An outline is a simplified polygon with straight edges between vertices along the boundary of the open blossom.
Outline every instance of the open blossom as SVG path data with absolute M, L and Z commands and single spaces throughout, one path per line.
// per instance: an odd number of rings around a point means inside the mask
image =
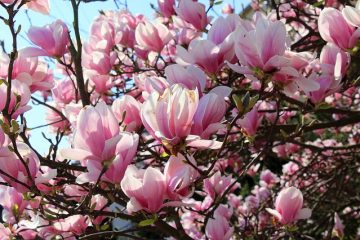
M 320 86 L 318 90 L 308 92 L 307 94 L 313 103 L 318 103 L 324 100 L 326 96 L 328 96 L 333 93 L 340 89 L 341 85 L 341 80 L 345 75 L 349 62 L 349 56 L 342 50 L 334 44 L 329 43 L 325 46 L 324 46 L 321 52 L 319 61 L 318 66 L 314 67 L 314 72 L 308 77 L 314 79 Z M 322 74 L 316 74 L 319 70 Z
M 203 107 L 209 106 L 208 105 L 199 105 L 199 94 L 197 90 L 190 90 L 179 84 L 175 84 L 166 89 L 162 95 L 157 92 L 153 92 L 144 103 L 141 109 L 141 118 L 144 125 L 147 130 L 153 137 L 161 142 L 164 146 L 170 150 L 174 150 L 185 143 L 188 146 L 203 148 L 211 148 L 216 149 L 220 147 L 222 143 L 211 140 L 200 139 L 200 136 L 191 134 L 193 124 L 196 119 L 194 118 L 197 111 L 204 111 Z M 214 122 L 210 117 L 208 122 L 204 119 L 205 126 L 204 131 L 207 126 Z M 200 113 L 199 119 L 203 121 L 203 113 Z M 221 101 L 225 101 L 222 98 Z
M 45 61 L 38 59 L 38 57 L 33 57 L 26 48 L 18 50 L 18 55 L 14 62 L 12 74 L 12 78 L 17 80 L 28 85 L 32 94 L 37 91 L 45 91 L 50 90 L 53 86 L 53 72 Z M 10 57 L 6 54 L 0 53 L 0 77 L 6 78 L 8 73 L 8 69 L 7 67 L 10 61 Z
M 132 134 L 125 132 L 119 133 L 119 129 L 118 122 L 111 110 L 104 102 L 100 102 L 94 107 L 88 106 L 81 110 L 77 121 L 76 130 L 73 142 L 74 149 L 62 149 L 61 152 L 62 157 L 81 161 L 82 164 L 88 168 L 88 172 L 79 175 L 77 181 L 82 182 L 90 181 L 95 182 L 105 166 L 106 170 L 101 179 L 114 183 L 120 183 L 127 166 L 131 163 L 135 155 L 139 138 L 137 134 Z
M 234 229 L 233 227 L 230 227 L 229 220 L 227 219 L 223 216 L 219 215 L 215 215 L 213 219 L 209 219 L 205 229 L 206 235 L 210 240 L 228 240 L 232 237 Z
M 235 30 L 242 25 L 241 19 L 238 15 L 234 14 L 230 14 L 225 17 L 221 17 L 217 18 L 208 32 L 207 39 L 214 43 L 220 48 L 219 52 L 219 56 L 223 56 L 223 60 L 232 62 L 235 56 L 234 45 Z
M 231 93 L 231 89 L 222 87 L 215 88 L 207 94 L 202 97 L 199 102 L 197 110 L 194 116 L 194 123 L 191 130 L 191 134 L 197 135 L 204 139 L 208 139 L 212 134 L 225 127 L 221 122 L 224 117 L 225 113 L 226 113 L 227 105 L 224 99 L 226 97 Z M 220 89 L 221 93 L 217 91 Z
M 318 20 L 319 32 L 321 36 L 325 41 L 333 43 L 342 49 L 347 50 L 352 49 L 355 45 L 360 36 L 360 29 L 355 29 L 355 27 L 349 24 L 344 17 L 340 11 L 334 8 L 324 8 L 321 12 Z
M 185 138 L 190 134 L 193 118 L 197 108 L 199 99 L 198 91 L 185 89 L 181 85 L 175 84 L 171 88 L 167 88 L 161 96 L 158 92 L 153 92 L 146 101 L 145 101 L 141 110 L 141 117 L 144 125 L 150 134 L 166 144 L 174 145 L 179 144 L 181 140 Z
M 272 188 L 278 181 L 279 183 L 279 178 L 273 173 L 269 170 L 267 169 L 263 171 L 262 171 L 260 175 L 260 185 L 264 187 Z
M 171 40 L 172 36 L 169 30 L 166 26 L 161 23 L 158 22 L 153 24 L 148 21 L 144 21 L 143 23 L 139 23 L 137 27 L 135 32 L 135 36 L 137 43 L 140 47 L 140 48 L 145 50 L 157 52 L 161 52 L 161 51 L 167 43 Z
M 204 72 L 198 68 L 191 65 L 184 67 L 178 64 L 174 64 L 167 66 L 165 69 L 165 73 L 167 82 L 169 82 L 170 86 L 176 84 L 181 84 L 188 88 L 188 89 L 193 90 L 197 89 L 199 92 L 200 97 L 202 94 L 202 92 L 205 88 L 206 84 L 206 76 Z
M 94 206 L 95 206 L 94 209 L 99 211 L 104 210 L 108 210 L 108 208 L 106 206 L 108 202 L 108 200 L 103 196 L 99 194 L 95 195 L 91 198 L 91 205 Z M 92 223 L 94 224 L 98 224 L 99 225 L 103 221 L 105 217 L 103 216 L 99 216 L 94 219 L 92 219 Z
M 31 0 L 26 3 L 26 4 L 28 8 L 32 10 L 46 15 L 50 13 L 50 5 L 49 0 Z
M 242 25 L 236 30 L 234 38 L 235 53 L 240 62 L 241 66 L 229 64 L 230 67 L 235 71 L 245 74 L 252 74 L 255 67 L 265 72 L 268 72 L 280 67 L 287 65 L 287 62 L 283 56 L 287 47 L 286 44 L 286 31 L 285 24 L 280 21 L 276 21 L 272 22 L 259 13 L 255 14 L 255 27 L 246 25 Z
M 67 49 L 69 45 L 69 36 L 68 29 L 65 23 L 60 20 L 56 20 L 56 21 L 43 27 L 32 27 L 29 29 L 28 36 L 31 41 L 40 48 L 31 47 L 26 50 L 34 56 L 44 56 L 57 57 L 61 57 L 68 51 Z
M 231 4 L 226 4 L 222 9 L 222 13 L 225 14 L 230 14 L 234 13 L 234 9 Z
M 192 1 L 193 0 L 180 0 L 179 5 L 175 10 L 178 16 L 187 22 L 193 25 L 196 29 L 200 31 L 204 30 L 208 23 L 208 18 L 206 14 L 206 12 L 205 5 L 201 3 Z
M 26 2 L 26 6 L 30 9 L 37 12 L 44 14 L 49 14 L 50 11 L 49 0 L 29 0 Z M 0 0 L 0 2 L 4 3 L 5 4 L 12 4 L 16 1 L 14 0 Z M 17 3 L 19 3 L 18 0 Z
M 255 135 L 257 130 L 261 123 L 263 118 L 263 114 L 262 113 L 258 111 L 259 105 L 255 105 L 252 110 L 245 114 L 243 118 L 238 120 L 237 121 L 237 122 L 242 129 L 246 135 L 250 136 L 254 136 Z
M 221 196 L 222 194 L 232 182 L 232 177 L 230 176 L 222 176 L 220 171 L 217 171 L 216 173 L 211 176 L 211 177 L 204 180 L 204 191 L 213 199 L 214 199 L 218 196 Z
M 187 50 L 181 46 L 177 45 L 176 48 L 177 54 L 176 58 L 176 62 L 182 65 L 188 65 L 195 64 L 208 73 L 213 74 L 217 73 L 220 68 L 224 65 L 224 56 L 220 54 L 220 48 L 216 44 L 209 40 L 203 40 L 195 39 L 191 41 L 189 46 Z
M 147 167 L 146 170 L 141 169 L 137 169 L 134 165 L 130 165 L 127 169 L 124 177 L 121 183 L 121 188 L 124 192 L 131 200 L 127 203 L 127 209 L 130 213 L 139 211 L 144 210 L 150 213 L 156 213 L 162 208 L 164 199 L 166 198 L 166 191 L 165 176 L 157 169 L 151 167 Z
M 116 100 L 113 102 L 112 109 L 114 114 L 119 123 L 121 123 L 121 127 L 127 131 L 130 132 L 138 130 L 142 125 L 141 119 L 140 116 L 140 112 L 141 104 L 133 97 L 129 95 L 126 95 Z
M 12 114 L 12 118 L 15 119 L 21 114 L 31 109 L 31 106 L 27 105 L 30 100 L 31 94 L 29 87 L 26 83 L 21 82 L 17 80 L 12 80 L 12 85 L 9 105 L 8 112 Z M 7 86 L 4 84 L 0 84 L 0 96 L 7 96 Z M 0 111 L 4 110 L 7 101 L 6 97 L 1 97 L 0 100 Z
M 346 20 L 349 24 L 355 27 L 360 27 L 360 1 L 357 1 L 355 8 L 351 6 L 346 5 L 342 10 L 342 14 Z
M 177 200 L 185 197 L 189 197 L 193 193 L 192 184 L 196 179 L 199 175 L 196 169 L 192 166 L 186 163 L 185 157 L 181 154 L 179 152 L 177 156 L 171 156 L 165 166 L 164 173 L 166 181 L 167 193 L 170 199 Z M 195 160 L 192 156 L 188 156 L 189 161 L 195 166 L 196 166 Z
M 55 86 L 52 90 L 52 95 L 54 99 L 54 100 L 57 104 L 62 105 L 68 104 L 72 101 L 75 100 L 76 94 L 75 90 L 74 83 L 70 78 L 65 78 L 67 79 L 64 79 L 56 81 Z
M 2 218 L 5 222 L 10 223 L 14 223 L 16 218 L 20 216 L 28 204 L 28 202 L 24 200 L 23 195 L 16 190 L 15 188 L 1 185 L 0 188 L 0 204 L 3 208 L 2 213 Z
M 280 191 L 276 199 L 275 205 L 275 209 L 266 208 L 266 210 L 275 217 L 280 223 L 285 225 L 295 223 L 297 220 L 310 218 L 311 214 L 311 210 L 308 208 L 303 208 L 303 196 L 300 190 L 294 187 L 289 187 Z
M 48 108 L 50 109 L 47 109 L 45 119 L 46 123 L 49 124 L 50 131 L 54 133 L 56 133 L 60 128 L 60 130 L 65 132 L 69 127 L 70 125 L 68 120 L 67 119 L 63 119 L 61 115 L 57 112 L 52 109 Z M 59 107 L 55 105 L 51 105 L 56 108 L 57 107 Z
M 115 52 L 109 52 L 109 53 L 95 49 L 95 50 L 84 48 L 84 54 L 82 60 L 82 62 L 83 66 L 92 72 L 96 75 L 105 75 L 109 73 L 115 64 L 117 59 L 117 56 Z
M 75 215 L 62 219 L 54 223 L 54 228 L 59 231 L 62 232 L 71 232 L 75 234 L 76 235 L 80 235 L 84 233 L 90 222 L 88 217 L 83 215 Z
M 173 23 L 173 27 L 176 34 L 175 38 L 177 43 L 178 44 L 183 45 L 187 45 L 194 39 L 201 36 L 202 34 L 202 32 L 198 32 L 194 27 L 194 26 L 175 15 L 172 16 Z
M 171 17 L 175 12 L 174 8 L 175 4 L 175 0 L 157 0 L 160 12 L 162 13 L 164 17 Z
M 34 182 L 34 184 L 39 184 L 47 182 L 51 179 L 56 176 L 56 170 L 52 171 L 44 172 L 40 172 L 40 162 L 36 154 L 26 144 L 18 142 L 17 144 L 17 148 L 19 152 L 23 159 L 26 159 L 26 167 L 24 164 L 16 155 L 15 153 L 10 151 L 7 146 L 1 146 L 5 143 L 0 143 L 0 169 L 8 175 L 0 174 L 3 179 L 18 191 L 22 193 L 26 192 L 30 190 L 28 187 L 32 187 Z M 14 177 L 17 181 L 13 181 Z

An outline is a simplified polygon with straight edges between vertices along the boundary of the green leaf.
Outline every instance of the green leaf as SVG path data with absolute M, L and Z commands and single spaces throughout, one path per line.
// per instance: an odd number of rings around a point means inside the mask
M 320 103 L 316 105 L 316 109 L 328 109 L 332 107 L 331 105 L 325 102 L 321 102 L 323 103 Z
M 4 79 L 0 79 L 0 85 L 5 84 L 7 87 L 8 85 L 8 84 L 6 80 Z
M 15 120 L 11 120 L 12 131 L 14 134 L 18 132 L 20 128 L 20 127 L 17 121 Z
M 100 227 L 100 230 L 105 231 L 109 229 L 111 227 L 107 224 L 103 225 Z
M 232 98 L 239 112 L 242 112 L 244 110 L 241 99 L 239 96 L 234 94 L 233 96 L 232 94 Z
M 1 127 L 4 133 L 8 135 L 10 134 L 10 126 L 8 124 L 4 123 L 0 125 L 2 126 Z
M 247 109 L 249 105 L 250 101 L 250 94 L 251 93 L 247 92 L 246 93 L 242 99 L 242 104 L 245 109 Z
M 222 1 L 217 1 L 219 2 L 215 2 L 214 5 L 220 5 L 224 2 Z
M 298 227 L 294 225 L 293 226 L 289 226 L 287 227 L 287 231 L 292 232 L 294 232 L 298 230 Z
M 148 226 L 153 224 L 157 221 L 157 217 L 155 214 L 154 218 L 142 220 L 143 221 L 139 222 L 138 226 L 143 227 Z

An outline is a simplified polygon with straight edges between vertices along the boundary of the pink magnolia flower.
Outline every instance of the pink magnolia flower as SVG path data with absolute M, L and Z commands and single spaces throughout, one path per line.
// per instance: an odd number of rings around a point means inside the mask
M 89 106 L 86 107 L 81 110 L 78 117 L 73 143 L 74 149 L 68 149 L 62 153 L 64 153 L 64 157 L 67 156 L 72 159 L 77 160 L 84 160 L 88 159 L 100 161 L 100 162 L 108 160 L 113 156 L 116 145 L 116 143 L 120 140 L 118 123 L 110 108 L 103 102 L 99 102 L 95 107 Z
M 311 209 L 307 208 L 303 208 L 303 196 L 300 190 L 294 187 L 288 187 L 281 190 L 276 199 L 275 205 L 275 209 L 266 208 L 267 211 L 275 217 L 280 223 L 284 225 L 291 224 L 297 221 L 297 220 L 310 218 L 311 214 Z
M 75 100 L 76 95 L 75 94 L 75 88 L 74 84 L 76 84 L 69 78 L 65 78 L 67 79 L 60 80 L 55 83 L 55 87 L 52 90 L 52 95 L 56 103 L 60 105 L 64 105 L 68 104 L 72 101 Z
M 290 161 L 292 162 L 288 162 L 288 163 L 283 165 L 282 169 L 282 173 L 285 175 L 289 175 L 290 176 L 295 174 L 299 169 L 299 165 L 294 162 Z
M 28 85 L 17 80 L 12 80 L 12 85 L 10 98 L 10 102 L 8 110 L 9 113 L 13 113 L 11 118 L 15 119 L 21 114 L 31 109 L 31 108 L 32 107 L 27 105 L 30 100 L 31 96 L 31 93 Z M 7 96 L 7 86 L 4 84 L 0 84 L 0 96 Z M 0 100 L 0 110 L 3 111 L 6 105 L 6 97 L 1 97 Z
M 8 183 L 18 191 L 23 193 L 30 190 L 25 186 L 31 187 L 34 180 L 39 174 L 40 162 L 37 156 L 26 144 L 22 143 L 17 143 L 17 147 L 19 152 L 24 159 L 26 159 L 27 165 L 25 167 L 21 160 L 12 152 L 5 146 L 0 147 L 0 169 L 8 175 L 0 174 L 1 178 Z M 26 167 L 29 169 L 30 177 L 28 174 Z M 17 181 L 12 180 L 16 179 Z
M 176 84 L 166 89 L 162 95 L 157 92 L 153 92 L 147 99 L 142 106 L 141 111 L 141 118 L 144 125 L 147 130 L 153 137 L 161 142 L 164 146 L 170 150 L 178 151 L 174 147 L 178 147 L 185 143 L 187 146 L 218 149 L 222 144 L 213 140 L 203 140 L 198 136 L 190 134 L 194 116 L 197 110 L 199 102 L 198 90 L 191 90 L 184 88 L 182 85 Z
M 227 61 L 233 62 L 235 54 L 234 47 L 234 35 L 235 37 L 234 31 L 243 23 L 239 16 L 235 14 L 228 14 L 225 18 L 221 16 L 217 18 L 208 32 L 207 39 L 211 41 L 215 44 L 220 48 L 219 52 L 219 56 L 223 56 L 223 59 Z
M 141 15 L 140 15 L 136 17 L 134 16 L 130 13 L 126 11 L 121 11 L 116 14 L 111 18 L 115 20 L 114 21 L 115 33 L 117 33 L 117 35 L 115 39 L 117 44 L 118 43 L 123 46 L 134 48 L 135 42 L 135 30 L 139 22 L 143 22 L 142 21 Z
M 122 97 L 117 99 L 113 102 L 112 109 L 115 116 L 119 123 L 121 123 L 121 127 L 127 131 L 129 132 L 136 131 L 142 126 L 141 118 L 140 117 L 140 113 L 141 103 L 139 102 L 133 97 L 129 95 L 126 95 Z
M 175 10 L 178 16 L 187 22 L 193 25 L 196 29 L 200 31 L 204 30 L 208 23 L 208 16 L 207 18 L 206 12 L 205 5 L 201 3 L 192 1 L 193 0 L 182 0 L 179 2 L 179 6 Z
M 60 130 L 64 132 L 68 129 L 69 129 L 70 125 L 69 121 L 67 119 L 63 119 L 59 113 L 49 108 L 46 111 L 46 113 L 45 120 L 47 124 L 49 124 L 50 131 L 54 133 L 57 133 L 58 130 Z M 52 104 L 49 105 L 51 105 L 58 109 L 62 109 L 57 106 Z
M 84 44 L 89 51 L 90 52 L 97 50 L 102 52 L 109 53 L 115 44 L 116 33 L 115 32 L 114 24 L 106 18 L 107 19 L 97 19 L 92 23 L 90 31 L 90 38 L 88 43 Z
M 23 195 L 16 190 L 15 188 L 1 185 L 0 188 L 0 205 L 3 207 L 2 218 L 5 222 L 10 223 L 15 223 L 15 218 L 20 217 L 22 213 L 28 204 L 28 202 L 23 199 Z
M 224 217 L 220 215 L 216 215 L 215 217 L 214 215 L 214 219 L 209 219 L 205 229 L 206 235 L 209 239 L 210 240 L 228 240 L 232 237 L 234 229 L 233 227 L 230 227 L 229 220 Z
M 125 171 L 127 167 L 133 160 L 136 154 L 139 138 L 138 134 L 133 134 L 125 132 L 119 134 L 120 140 L 117 142 L 114 155 L 111 159 L 102 162 L 96 161 L 87 161 L 86 165 L 89 173 L 84 173 L 79 175 L 77 179 L 78 183 L 92 182 L 96 182 L 98 177 L 101 173 L 105 166 L 106 170 L 101 179 L 108 182 L 116 184 L 120 183 L 124 175 Z
M 198 68 L 191 65 L 184 67 L 178 64 L 173 64 L 168 66 L 165 69 L 165 74 L 167 82 L 169 82 L 170 86 L 176 84 L 181 84 L 191 90 L 195 90 L 197 88 L 201 97 L 202 93 L 202 92 L 205 88 L 206 84 L 206 76 L 204 72 Z
M 157 52 L 161 52 L 161 51 L 167 43 L 171 40 L 172 36 L 172 35 L 166 26 L 160 23 L 155 23 L 153 24 L 148 21 L 144 21 L 144 22 L 139 24 L 136 29 L 135 31 L 135 35 L 136 41 L 140 48 L 145 50 Z
M 26 3 L 26 4 L 28 8 L 34 11 L 44 14 L 48 15 L 50 12 L 50 5 L 49 0 L 31 0 Z
M 166 17 L 171 17 L 175 12 L 174 8 L 175 4 L 175 0 L 160 0 L 156 1 L 158 2 L 159 9 L 163 16 Z
M 284 158 L 288 157 L 291 154 L 299 150 L 299 146 L 295 144 L 291 143 L 285 143 L 287 144 L 278 145 L 273 148 L 273 152 L 277 154 L 279 157 Z
M 167 82 L 165 78 L 161 77 L 153 76 L 149 76 L 151 77 L 146 77 L 143 80 L 142 86 L 138 88 L 143 88 L 142 97 L 145 99 L 147 99 L 149 95 L 155 91 L 159 93 L 159 94 L 163 94 L 165 90 L 165 89 L 169 87 L 169 83 Z
M 206 72 L 210 74 L 216 74 L 220 70 L 223 65 L 224 67 L 224 61 L 226 60 L 230 61 L 232 59 L 227 59 L 226 52 L 221 51 L 220 47 L 210 40 L 203 40 L 195 39 L 191 41 L 189 46 L 187 50 L 178 44 L 176 47 L 176 62 L 182 65 L 191 65 L 195 64 L 197 65 Z
M 12 74 L 12 78 L 17 80 L 28 85 L 32 94 L 36 91 L 45 91 L 50 90 L 53 86 L 53 75 L 52 70 L 49 69 L 48 64 L 44 61 L 39 61 L 38 57 L 34 57 L 30 55 L 27 49 L 19 49 L 17 57 L 14 63 Z M 9 56 L 5 55 L 1 55 L 0 60 L 6 67 L 4 73 L 1 66 L 0 69 L 0 74 L 3 78 L 7 78 L 7 67 L 9 63 Z
M 163 206 L 163 202 L 166 196 L 166 183 L 165 176 L 157 169 L 151 167 L 147 167 L 146 170 L 141 169 L 137 169 L 134 165 L 130 165 L 127 169 L 124 177 L 121 183 L 121 187 L 123 191 L 131 200 L 127 203 L 127 211 L 131 213 L 136 212 L 142 210 L 146 211 L 150 213 L 155 213 L 159 211 Z
M 222 9 L 222 13 L 225 14 L 230 14 L 234 13 L 234 9 L 231 4 L 226 4 Z
M 81 110 L 77 121 L 76 130 L 73 142 L 74 149 L 62 149 L 60 152 L 62 157 L 80 161 L 83 165 L 87 167 L 88 171 L 79 175 L 77 179 L 77 183 L 90 182 L 95 182 L 104 168 L 106 169 L 101 179 L 113 183 L 119 183 L 123 176 L 127 166 L 131 163 L 136 153 L 139 138 L 137 134 L 124 133 L 119 133 L 119 129 L 118 122 L 111 110 L 104 102 L 100 102 L 94 107 L 88 106 Z
M 31 93 L 33 93 L 37 91 L 47 91 L 51 90 L 54 86 L 54 78 L 52 70 L 50 70 L 47 63 L 43 62 L 39 62 L 36 69 L 35 70 L 32 74 L 31 77 L 31 82 L 30 89 Z M 17 79 L 19 79 L 18 76 Z
M 91 198 L 91 206 L 95 209 L 93 210 L 102 211 L 107 211 L 108 209 L 106 206 L 108 202 L 108 200 L 103 196 L 99 194 L 95 195 Z M 94 219 L 92 219 L 92 223 L 96 225 L 99 225 L 104 220 L 105 216 L 99 216 Z
M 176 83 L 171 88 L 167 88 L 161 96 L 158 92 L 153 92 L 144 103 L 141 110 L 141 117 L 145 127 L 151 135 L 162 142 L 166 145 L 176 145 L 190 134 L 193 118 L 197 108 L 199 99 L 197 90 L 189 90 Z
M 342 222 L 338 214 L 338 213 L 335 212 L 334 217 L 334 224 L 333 231 L 332 229 L 333 234 L 341 239 L 344 237 L 344 229 L 345 227 Z
M 228 207 L 228 206 L 224 204 L 220 204 L 216 209 L 214 212 L 214 216 L 222 216 L 229 220 L 230 220 L 234 212 L 232 207 Z
M 194 121 L 193 126 L 192 124 L 191 134 L 197 135 L 204 139 L 209 139 L 210 135 L 216 133 L 220 129 L 226 127 L 221 122 L 223 119 L 226 112 L 227 106 L 226 102 L 225 102 L 224 98 L 230 95 L 231 89 L 224 87 L 217 87 L 201 98 L 193 119 Z
M 258 105 L 255 105 L 252 110 L 245 114 L 243 118 L 238 120 L 237 121 L 237 122 L 241 127 L 245 134 L 249 136 L 253 136 L 255 135 L 257 130 L 261 123 L 263 118 L 263 114 L 259 112 L 258 111 Z
M 75 234 L 75 235 L 79 235 L 83 234 L 88 226 L 89 226 L 90 222 L 88 217 L 83 215 L 75 215 L 62 219 L 54 223 L 53 225 L 55 229 L 61 232 L 71 232 Z
M 6 240 L 11 238 L 12 237 L 12 233 L 10 228 L 9 227 L 5 227 L 1 222 L 0 225 L 0 239 L 2 240 Z
M 342 9 L 342 14 L 343 16 L 349 24 L 355 27 L 360 27 L 360 1 L 357 1 L 356 4 L 355 8 L 347 5 Z
M 221 196 L 222 194 L 226 189 L 232 182 L 232 177 L 230 176 L 222 176 L 220 171 L 217 171 L 216 173 L 209 178 L 205 179 L 204 182 L 204 191 L 213 199 L 214 199 L 218 196 Z
M 319 70 L 322 73 L 320 74 L 313 72 L 308 78 L 312 79 L 317 82 L 320 86 L 318 90 L 308 92 L 307 94 L 312 102 L 316 104 L 324 100 L 326 96 L 328 96 L 334 93 L 341 88 L 341 80 L 346 73 L 347 68 L 349 61 L 349 56 L 343 51 L 335 45 L 330 43 L 323 47 L 320 57 Z M 316 71 L 318 69 L 313 69 Z
M 12 4 L 16 1 L 14 0 L 1 0 L 2 3 L 8 4 Z
M 348 49 L 352 49 L 355 45 L 360 36 L 360 30 L 357 30 L 346 21 L 344 17 L 338 9 L 332 8 L 324 8 L 321 12 L 318 20 L 318 24 L 319 32 L 321 36 L 325 41 L 333 43 L 342 49 L 346 50 Z
M 177 200 L 188 197 L 193 194 L 192 184 L 196 179 L 199 175 L 196 169 L 192 166 L 186 163 L 185 157 L 182 154 L 178 153 L 177 156 L 172 155 L 169 159 L 165 166 L 164 172 L 166 183 L 167 190 L 167 194 L 170 199 Z M 196 165 L 196 161 L 192 156 L 188 156 L 188 158 L 195 167 Z
M 96 72 L 93 76 L 93 74 L 89 74 L 89 78 L 91 87 L 94 88 L 95 91 L 103 96 L 107 96 L 106 95 L 114 85 L 114 78 L 108 75 L 98 75 Z
M 65 23 L 64 24 L 61 20 L 57 20 L 50 24 L 43 27 L 32 27 L 29 29 L 28 36 L 31 41 L 40 48 L 29 47 L 27 51 L 34 56 L 44 56 L 57 57 L 61 57 L 68 51 L 69 41 L 69 36 L 68 29 Z
M 267 169 L 263 171 L 262 171 L 260 175 L 260 185 L 265 187 L 272 188 L 275 184 L 279 182 L 279 178 L 273 173 L 269 170 Z
M 109 74 L 115 64 L 117 60 L 117 54 L 114 52 L 109 52 L 109 53 L 97 50 L 92 50 L 85 47 L 84 48 L 84 54 L 82 60 L 82 64 L 86 69 L 91 70 L 93 71 L 95 75 L 104 75 Z
M 176 33 L 176 40 L 177 44 L 182 45 L 187 45 L 194 39 L 201 36 L 202 34 L 201 32 L 197 31 L 198 30 L 194 28 L 194 26 L 189 23 L 185 21 L 181 18 L 175 15 L 173 17 L 172 15 L 173 25 L 173 29 Z
M 234 71 L 245 74 L 253 74 L 253 70 L 259 69 L 265 72 L 268 72 L 280 67 L 288 65 L 288 61 L 283 56 L 287 47 L 286 44 L 286 31 L 285 24 L 280 21 L 275 21 L 273 22 L 267 19 L 262 14 L 258 13 L 254 15 L 255 19 L 255 27 L 250 26 L 243 24 L 239 26 L 235 33 L 234 40 L 235 52 L 238 59 L 242 66 L 232 64 L 228 64 Z
M 335 76 L 335 80 L 338 80 L 342 78 L 346 73 L 347 68 L 350 61 L 350 56 L 334 44 L 328 43 L 328 44 L 324 46 L 320 54 L 320 67 L 322 72 L 331 75 Z

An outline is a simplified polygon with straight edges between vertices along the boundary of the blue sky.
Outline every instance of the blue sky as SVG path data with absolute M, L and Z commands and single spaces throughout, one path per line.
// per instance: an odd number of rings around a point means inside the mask
M 40 14 L 32 11 L 26 11 L 22 10 L 17 16 L 16 21 L 17 24 L 21 24 L 22 28 L 18 41 L 19 49 L 30 45 L 32 44 L 27 40 L 26 33 L 31 25 L 38 26 L 42 26 L 57 19 L 63 20 L 69 27 L 72 26 L 72 10 L 70 1 L 60 0 L 50 0 L 51 11 L 49 16 Z M 92 21 L 99 13 L 99 10 L 115 10 L 117 7 L 113 0 L 109 0 L 105 2 L 82 3 L 80 6 L 80 13 L 79 15 L 81 35 L 85 40 Z M 154 11 L 151 9 L 150 4 L 156 5 L 157 0 L 128 0 L 128 9 L 134 14 L 142 13 L 152 20 Z M 47 153 L 49 145 L 48 142 L 44 140 L 41 133 L 43 132 L 48 135 L 48 128 L 40 128 L 31 132 L 31 138 L 30 140 L 35 149 L 38 149 L 40 153 Z M 29 111 L 26 115 L 29 127 L 34 127 L 45 124 L 44 115 L 45 117 L 45 108 L 36 105 L 33 110 Z M 240 12 L 245 4 L 249 2 L 248 0 L 224 0 L 222 4 L 229 3 L 236 7 L 235 8 L 236 12 Z M 2 24 L 0 24 L 0 40 L 5 40 L 5 48 L 10 49 L 11 42 L 7 42 L 6 39 L 10 36 L 7 28 Z M 215 12 L 210 13 L 213 15 L 221 13 L 221 5 L 214 8 Z M 208 6 L 209 0 L 198 0 Z M 6 16 L 3 10 L 0 10 L 0 16 Z M 124 0 L 118 0 L 118 2 L 124 2 Z M 124 6 L 120 6 L 120 10 L 124 8 Z

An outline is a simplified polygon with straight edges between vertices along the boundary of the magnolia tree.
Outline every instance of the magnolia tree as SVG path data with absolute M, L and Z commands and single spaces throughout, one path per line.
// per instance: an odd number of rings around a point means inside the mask
M 210 1 L 206 4 L 191 0 L 158 0 L 155 19 L 133 14 L 127 10 L 101 11 L 91 24 L 88 36 L 80 36 L 79 6 L 91 1 L 70 0 L 73 10 L 73 27 L 67 26 L 61 19 L 48 24 L 36 23 L 26 32 L 31 47 L 19 49 L 18 44 L 21 22 L 17 21 L 17 14 L 28 9 L 49 14 L 49 0 L 0 0 L 2 23 L 11 33 L 6 41 L 12 48 L 0 54 L 0 204 L 3 208 L 0 239 L 166 239 L 204 239 L 217 240 L 240 239 L 308 239 L 357 238 L 360 221 L 360 71 L 359 66 L 360 8 L 347 1 L 288 1 L 254 2 L 244 11 L 235 13 L 232 5 L 223 6 L 222 14 L 214 18 L 212 9 L 221 2 Z M 46 154 L 32 146 L 31 130 L 27 123 L 28 112 L 35 111 L 39 104 L 47 108 L 45 118 L 50 132 L 35 141 L 51 144 Z

